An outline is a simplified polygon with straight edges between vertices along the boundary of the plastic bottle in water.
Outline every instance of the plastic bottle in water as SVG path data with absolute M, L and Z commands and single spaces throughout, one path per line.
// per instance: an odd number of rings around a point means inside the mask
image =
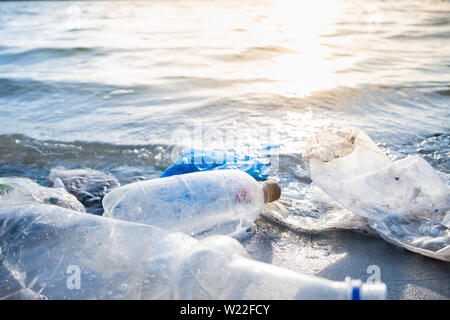
M 384 284 L 375 285 L 350 282 L 337 282 L 299 274 L 293 271 L 251 260 L 242 245 L 232 237 L 214 236 L 198 240 L 181 233 L 168 233 L 155 227 L 87 214 L 50 205 L 37 204 L 18 207 L 0 208 L 0 289 L 0 299 L 221 299 L 337 299 L 364 298 L 375 299 L 384 298 L 386 289 Z
M 221 234 L 242 235 L 249 230 L 266 203 L 279 199 L 281 191 L 277 183 L 271 180 L 260 183 L 246 173 L 239 170 L 218 170 L 192 173 L 138 182 L 126 185 L 116 189 L 107 194 L 103 200 L 104 216 L 157 226 L 172 231 L 182 231 L 192 235 Z

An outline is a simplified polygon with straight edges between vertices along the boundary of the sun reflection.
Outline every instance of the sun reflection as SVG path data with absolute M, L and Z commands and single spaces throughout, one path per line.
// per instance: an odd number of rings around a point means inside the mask
M 215 79 L 223 84 L 232 83 L 236 94 L 258 93 L 300 97 L 308 95 L 315 91 L 325 90 L 341 85 L 351 85 L 359 80 L 339 72 L 354 64 L 357 55 L 347 51 L 352 37 L 340 34 L 341 22 L 347 20 L 349 4 L 338 0 L 299 1 L 279 0 L 266 0 L 244 7 L 237 2 L 212 2 L 206 7 L 195 2 L 182 4 L 178 2 L 143 2 L 119 3 L 113 8 L 100 6 L 95 19 L 82 16 L 82 29 L 99 29 L 95 36 L 80 40 L 77 46 L 88 46 L 87 40 L 93 47 L 108 48 L 108 55 L 95 57 L 90 62 L 90 67 L 94 66 L 99 72 L 86 72 L 84 78 L 93 81 L 101 81 L 121 85 L 170 83 L 177 79 L 193 79 L 202 86 L 214 91 L 214 96 L 229 95 L 221 86 L 212 86 L 208 79 Z M 238 88 L 236 79 L 245 84 Z M 184 96 L 192 91 L 180 93 Z
M 340 84 L 334 72 L 352 63 L 347 59 L 334 59 L 330 47 L 325 45 L 323 37 L 335 33 L 335 22 L 343 13 L 345 6 L 338 0 L 325 0 L 323 1 L 284 1 L 277 3 L 270 13 L 267 22 L 275 26 L 279 32 L 279 40 L 285 48 L 291 49 L 293 53 L 281 55 L 273 59 L 272 63 L 262 66 L 265 77 L 279 82 L 275 87 L 271 84 L 272 90 L 276 90 L 281 94 L 291 96 L 304 96 L 314 91 L 332 88 Z

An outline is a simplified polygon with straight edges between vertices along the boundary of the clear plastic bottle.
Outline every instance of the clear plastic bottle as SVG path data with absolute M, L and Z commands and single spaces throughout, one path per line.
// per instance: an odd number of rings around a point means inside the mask
M 171 233 L 159 242 L 165 244 L 160 248 L 166 248 L 160 255 L 153 253 L 149 260 L 155 263 L 147 270 L 157 270 L 156 266 L 165 266 L 164 279 L 172 279 L 166 282 L 165 289 L 166 295 L 161 297 L 167 299 L 218 299 L 245 300 L 264 299 L 268 300 L 281 299 L 312 299 L 317 300 L 321 299 L 356 300 L 380 300 L 386 298 L 386 285 L 382 283 L 377 284 L 363 283 L 359 280 L 332 281 L 314 276 L 301 274 L 294 271 L 250 259 L 247 253 L 240 243 L 233 238 L 222 236 L 214 236 L 199 240 L 185 239 L 176 233 Z M 183 248 L 169 261 L 167 253 L 171 247 Z
M 182 231 L 192 235 L 222 234 L 243 235 L 252 225 L 266 203 L 277 200 L 280 196 L 280 188 L 276 182 L 272 181 L 258 182 L 248 174 L 239 170 L 220 170 L 214 171 L 198 172 L 138 182 L 123 186 L 108 193 L 103 200 L 104 216 L 125 220 L 154 225 L 172 231 Z

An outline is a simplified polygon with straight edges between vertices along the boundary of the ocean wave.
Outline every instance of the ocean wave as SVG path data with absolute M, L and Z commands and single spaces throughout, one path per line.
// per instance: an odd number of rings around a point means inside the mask
M 386 37 L 387 39 L 396 40 L 426 40 L 428 41 L 434 39 L 440 40 L 445 39 L 449 39 L 450 35 L 450 31 L 438 31 L 440 32 L 434 31 L 433 32 L 427 31 L 420 31 L 416 30 L 414 31 L 404 32 L 396 34 Z
M 58 81 L 29 79 L 25 78 L 0 78 L 0 97 L 11 99 L 26 100 L 26 101 L 44 99 L 57 95 L 60 98 L 70 99 L 73 105 L 78 101 L 82 101 L 86 99 L 91 99 L 96 97 L 103 101 L 106 95 L 113 95 L 115 99 L 120 100 L 120 96 L 127 94 L 137 94 L 145 92 L 158 92 L 159 89 L 155 86 L 146 85 L 134 86 L 120 86 L 97 82 Z
M 45 48 L 35 48 L 18 52 L 9 53 L 7 52 L 0 55 L 0 64 L 24 64 L 41 63 L 42 61 L 61 58 L 66 58 L 74 56 L 82 56 L 88 58 L 95 56 L 99 56 L 107 54 L 106 50 L 98 48 L 79 47 L 67 48 L 55 48 L 47 47 Z
M 28 177 L 48 182 L 48 175 L 52 167 L 77 168 L 91 168 L 106 171 L 113 171 L 122 182 L 131 182 L 126 179 L 134 180 L 155 178 L 166 168 L 172 164 L 171 155 L 174 145 L 157 144 L 135 145 L 118 145 L 77 141 L 67 142 L 34 139 L 20 134 L 0 135 L 0 176 L 15 176 Z
M 211 57 L 225 62 L 250 62 L 252 61 L 269 59 L 280 55 L 296 53 L 297 51 L 281 46 L 268 45 L 266 46 L 258 46 L 246 48 L 237 53 L 222 55 L 217 55 Z

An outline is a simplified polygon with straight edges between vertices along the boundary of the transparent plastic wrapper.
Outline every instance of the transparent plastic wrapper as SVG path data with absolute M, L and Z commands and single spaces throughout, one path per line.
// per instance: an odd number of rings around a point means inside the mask
M 52 204 L 62 207 L 84 212 L 85 210 L 83 206 L 74 196 L 70 194 L 63 188 L 52 188 L 44 187 L 27 178 L 11 177 L 0 178 L 0 207 L 19 205 L 34 202 Z
M 64 187 L 68 192 L 76 196 L 77 199 L 87 206 L 91 208 L 92 213 L 100 214 L 104 211 L 101 206 L 101 202 L 105 194 L 111 190 L 120 186 L 118 180 L 110 174 L 101 171 L 90 169 L 68 169 L 52 168 L 49 175 L 49 180 L 56 186 Z
M 125 185 L 110 192 L 103 198 L 104 216 L 125 220 L 154 225 L 172 231 L 183 231 L 191 235 L 222 234 L 228 234 L 237 237 L 247 236 L 252 229 L 253 223 L 262 211 L 266 203 L 279 199 L 281 190 L 275 182 L 267 181 L 260 183 L 246 173 L 238 170 L 219 170 L 214 171 L 199 172 L 154 179 Z
M 392 162 L 364 132 L 358 129 L 346 129 L 344 130 L 324 130 L 309 140 L 305 150 L 304 159 L 310 162 L 311 177 L 315 184 L 350 211 L 368 219 L 370 226 L 377 231 L 379 235 L 388 241 L 412 251 L 430 257 L 450 262 L 450 218 L 449 214 L 450 202 L 449 188 L 441 179 L 438 173 L 424 160 L 416 155 Z
M 264 216 L 269 219 L 286 226 L 291 229 L 301 232 L 316 233 L 320 233 L 335 230 L 349 230 L 372 236 L 377 236 L 376 231 L 371 228 L 366 218 L 360 216 L 346 209 L 314 184 L 302 189 L 305 194 L 304 199 L 280 198 L 279 201 L 267 204 L 264 210 Z
M 49 205 L 31 205 L 23 207 L 0 208 L 0 299 L 218 299 L 222 298 L 231 299 L 384 299 L 387 287 L 383 284 L 363 284 L 359 281 L 337 282 L 299 274 L 292 271 L 251 260 L 240 243 L 232 238 L 224 236 L 213 236 L 198 240 L 181 233 L 170 233 L 155 227 L 86 214 Z

